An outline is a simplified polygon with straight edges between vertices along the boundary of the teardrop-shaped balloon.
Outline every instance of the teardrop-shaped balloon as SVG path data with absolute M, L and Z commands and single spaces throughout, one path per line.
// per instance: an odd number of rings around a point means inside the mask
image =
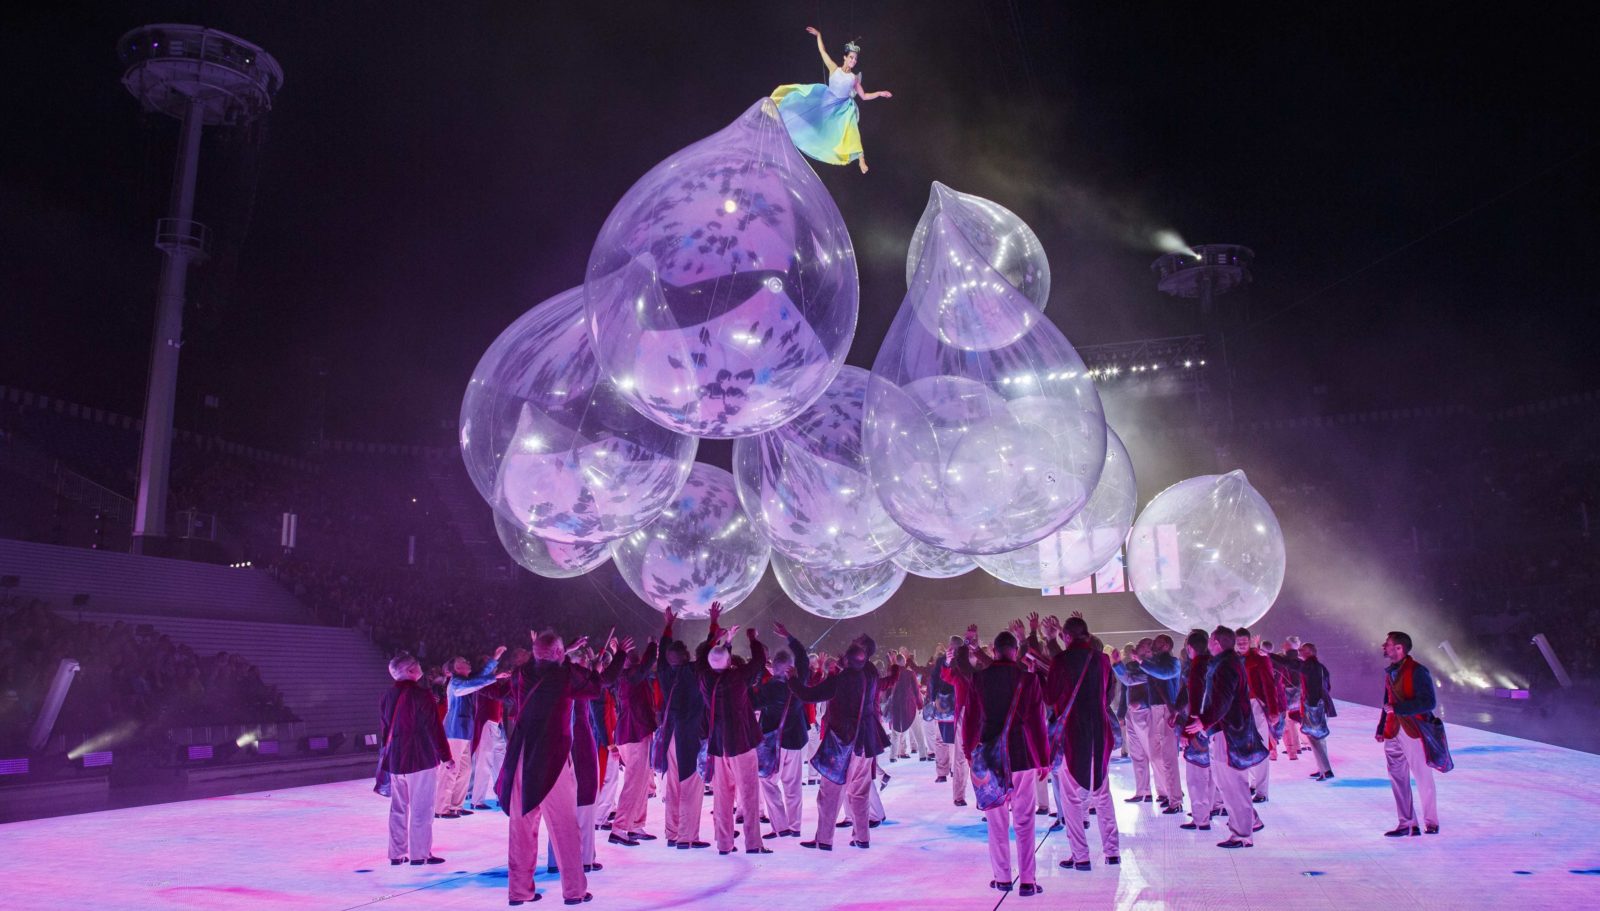
M 1135 475 L 1127 452 L 1118 436 L 1108 426 L 1105 464 L 1086 506 L 1064 525 L 1040 541 L 1012 552 L 976 557 L 977 564 L 994 577 L 1011 584 L 1034 589 L 1060 587 L 1084 579 L 1107 564 L 1122 546 L 1133 522 L 1137 498 Z
M 926 257 L 875 359 L 869 384 L 864 432 L 869 473 L 881 501 L 895 521 L 917 538 L 934 545 L 971 554 L 1004 553 L 1038 541 L 1062 525 L 1084 506 L 1099 476 L 1105 458 L 1105 423 L 1100 398 L 1080 357 L 1060 331 L 1015 290 L 990 283 L 984 294 L 1002 294 L 1016 312 L 1032 312 L 1029 328 L 1009 344 L 978 351 L 948 343 L 919 317 L 919 310 L 932 298 L 957 313 L 973 297 L 959 260 L 941 255 Z
M 1221 475 L 1207 475 L 1184 480 L 1159 493 L 1141 512 L 1128 539 L 1129 574 L 1131 587 L 1146 610 L 1168 629 L 1180 630 L 1252 626 L 1272 607 L 1285 579 L 1286 554 L 1283 536 L 1273 511 L 1240 470 Z
M 581 288 L 574 288 L 541 303 L 513 322 L 487 349 L 468 384 L 460 414 L 460 446 L 469 477 L 499 517 L 546 540 L 567 543 L 604 543 L 648 524 L 677 493 L 692 466 L 698 441 L 654 424 L 629 407 L 599 371 L 588 335 Z
M 877 609 L 897 591 L 906 577 L 906 570 L 887 560 L 874 566 L 843 569 L 808 566 L 789 559 L 780 553 L 774 553 L 772 559 L 774 573 L 782 589 L 794 603 L 813 615 L 830 619 L 842 619 L 860 616 Z
M 743 508 L 779 553 L 809 565 L 842 568 L 870 565 L 886 561 L 910 542 L 910 536 L 890 517 L 871 488 L 861 449 L 861 428 L 869 373 L 865 370 L 845 365 L 821 397 L 787 425 L 759 436 L 737 439 L 733 446 L 734 474 Z
M 913 538 L 908 546 L 893 557 L 893 562 L 911 574 L 926 578 L 940 579 L 957 577 L 977 568 L 976 559 L 971 555 L 940 548 Z
M 859 292 L 853 248 L 843 220 L 827 190 L 791 142 L 771 100 L 763 99 L 723 130 L 680 151 L 654 167 L 625 194 L 603 225 L 589 259 L 586 282 L 587 310 L 602 369 L 638 411 L 670 430 L 702 437 L 733 438 L 767 432 L 793 419 L 822 393 L 843 362 L 855 330 Z
M 919 268 L 937 265 L 944 270 L 938 285 L 951 291 L 922 301 L 918 311 L 926 326 L 948 345 L 969 350 L 986 350 L 1010 344 L 1026 333 L 1048 302 L 1050 278 L 1049 265 L 1041 244 L 1031 228 L 1011 211 L 987 199 L 954 190 L 936 181 L 912 238 L 907 259 L 907 286 L 914 287 Z M 1022 306 L 1018 296 L 1032 306 Z
M 721 468 L 696 462 L 678 497 L 653 523 L 611 544 L 614 565 L 630 588 L 656 611 L 672 608 L 679 617 L 698 618 L 708 616 L 711 603 L 720 602 L 724 611 L 732 609 L 753 591 L 767 567 L 771 548 L 740 507 L 732 476 Z
M 503 516 L 496 514 L 494 518 L 498 538 L 509 556 L 524 569 L 546 578 L 568 578 L 582 575 L 597 568 L 611 557 L 608 543 L 581 543 L 573 544 L 551 541 L 521 530 Z

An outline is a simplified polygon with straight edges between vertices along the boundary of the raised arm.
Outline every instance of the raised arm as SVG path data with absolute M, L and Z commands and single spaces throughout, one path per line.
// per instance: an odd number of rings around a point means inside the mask
M 825 48 L 824 40 L 817 28 L 807 26 L 806 30 L 809 34 L 813 35 L 816 39 L 818 51 L 827 69 L 828 76 L 831 78 L 832 73 L 839 68 L 837 63 L 829 56 Z
M 856 76 L 854 88 L 854 94 L 863 101 L 881 98 L 893 98 L 892 93 L 886 90 L 871 92 L 866 92 L 863 87 L 863 75 L 858 73 Z

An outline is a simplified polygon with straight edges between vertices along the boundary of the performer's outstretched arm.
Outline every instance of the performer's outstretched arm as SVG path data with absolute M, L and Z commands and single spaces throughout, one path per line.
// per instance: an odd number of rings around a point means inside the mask
M 826 51 L 824 42 L 819 30 L 813 27 L 807 27 L 806 31 L 816 37 L 818 50 L 827 69 L 827 72 L 830 78 L 834 70 L 839 68 L 837 63 L 830 57 Z

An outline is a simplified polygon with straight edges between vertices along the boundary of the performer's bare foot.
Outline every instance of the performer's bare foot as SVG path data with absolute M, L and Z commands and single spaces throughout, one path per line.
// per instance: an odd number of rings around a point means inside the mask
M 863 154 L 858 160 L 859 167 L 862 174 L 866 174 L 869 169 L 868 165 Z

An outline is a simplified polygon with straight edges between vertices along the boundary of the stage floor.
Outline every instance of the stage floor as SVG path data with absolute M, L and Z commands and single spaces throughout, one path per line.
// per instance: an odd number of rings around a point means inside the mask
M 1584 907 L 1600 899 L 1599 756 L 1455 726 L 1450 729 L 1458 769 L 1438 778 L 1442 835 L 1383 839 L 1396 818 L 1380 747 L 1371 739 L 1374 710 L 1345 704 L 1331 740 L 1336 782 L 1312 783 L 1310 757 L 1273 763 L 1272 801 L 1259 807 L 1265 824 L 1252 850 L 1227 851 L 1213 847 L 1225 832 L 1189 833 L 1148 804 L 1116 804 L 1123 839 L 1121 867 L 1100 864 L 1097 831 L 1089 836 L 1096 867 L 1086 874 L 1056 867 L 1068 853 L 1063 835 L 1040 826 L 1037 847 L 1043 895 L 1029 899 L 991 891 L 983 820 L 973 809 L 952 807 L 947 785 L 932 785 L 932 764 L 902 761 L 884 766 L 895 778 L 882 794 L 891 820 L 874 832 L 870 851 L 851 849 L 843 830 L 832 853 L 802 850 L 796 838 L 770 841 L 777 853 L 757 856 L 669 851 L 662 840 L 633 848 L 598 845 L 604 870 L 589 877 L 594 909 L 714 908 L 869 909 L 927 906 L 977 909 L 1004 906 L 1233 909 L 1406 908 L 1460 909 Z M 0 825 L 4 906 L 31 911 L 86 908 L 453 909 L 505 907 L 505 818 L 495 812 L 436 822 L 435 852 L 449 861 L 440 867 L 389 867 L 384 855 L 386 803 L 358 781 Z M 541 908 L 559 907 L 559 885 L 540 874 Z M 1113 766 L 1116 797 L 1130 794 L 1131 770 L 1125 762 Z M 649 829 L 660 835 L 660 804 L 652 802 Z M 811 836 L 814 804 L 808 793 L 806 838 Z

